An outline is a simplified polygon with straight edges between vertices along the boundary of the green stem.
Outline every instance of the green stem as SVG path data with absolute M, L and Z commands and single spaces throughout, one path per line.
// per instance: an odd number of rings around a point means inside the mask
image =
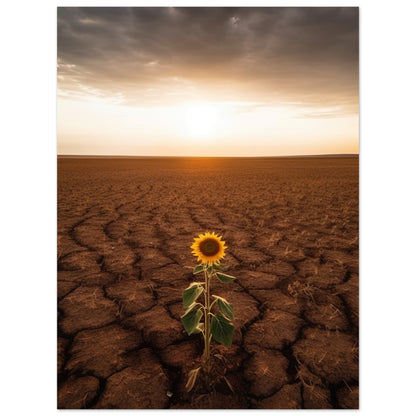
M 205 368 L 207 373 L 210 373 L 211 368 L 210 357 L 210 308 L 210 277 L 207 271 L 204 267 L 205 283 L 204 297 L 205 302 L 204 313 L 205 322 L 204 329 L 204 335 L 205 347 L 204 354 Z

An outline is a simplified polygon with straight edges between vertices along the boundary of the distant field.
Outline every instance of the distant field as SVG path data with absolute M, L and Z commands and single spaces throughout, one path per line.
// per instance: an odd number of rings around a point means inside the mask
M 359 212 L 358 189 L 358 157 L 236 158 L 58 158 L 58 408 L 358 408 L 358 228 Z M 193 238 L 205 231 L 214 231 L 222 235 L 228 246 L 225 259 L 237 281 L 226 285 L 214 282 L 212 293 L 222 295 L 234 305 L 236 331 L 232 348 L 216 347 L 227 360 L 227 376 L 233 386 L 234 394 L 224 382 L 215 394 L 185 393 L 186 373 L 194 367 L 203 350 L 199 335 L 188 337 L 181 324 L 182 290 L 193 280 L 192 267 L 196 264 L 190 248 Z

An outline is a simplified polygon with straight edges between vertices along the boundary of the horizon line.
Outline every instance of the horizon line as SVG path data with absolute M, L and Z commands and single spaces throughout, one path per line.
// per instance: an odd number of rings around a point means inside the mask
M 307 157 L 358 157 L 360 153 L 332 153 L 330 154 L 306 154 L 284 155 L 269 155 L 247 156 L 209 156 L 189 155 L 185 156 L 183 155 L 111 155 L 107 154 L 103 155 L 95 154 L 57 154 L 57 158 L 284 158 Z

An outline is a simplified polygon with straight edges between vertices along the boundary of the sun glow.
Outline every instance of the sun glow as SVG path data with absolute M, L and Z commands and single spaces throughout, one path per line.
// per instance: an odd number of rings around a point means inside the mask
M 174 105 L 134 107 L 100 99 L 76 100 L 58 97 L 58 154 L 132 155 L 191 156 L 255 156 L 334 153 L 358 153 L 358 140 L 352 140 L 357 136 L 359 129 L 358 114 L 322 117 L 329 112 L 327 108 L 312 111 L 307 107 L 291 107 L 264 105 L 256 102 L 208 100 L 181 101 Z
M 220 112 L 218 106 L 208 103 L 196 103 L 188 106 L 186 110 L 186 127 L 188 136 L 194 139 L 206 139 L 215 136 L 218 131 L 220 120 Z

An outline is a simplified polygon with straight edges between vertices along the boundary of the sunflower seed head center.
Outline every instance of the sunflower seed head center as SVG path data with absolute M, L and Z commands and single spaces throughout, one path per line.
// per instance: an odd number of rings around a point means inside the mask
M 216 240 L 208 238 L 200 242 L 199 249 L 203 255 L 208 256 L 213 256 L 217 254 L 220 250 L 220 246 L 218 242 Z

